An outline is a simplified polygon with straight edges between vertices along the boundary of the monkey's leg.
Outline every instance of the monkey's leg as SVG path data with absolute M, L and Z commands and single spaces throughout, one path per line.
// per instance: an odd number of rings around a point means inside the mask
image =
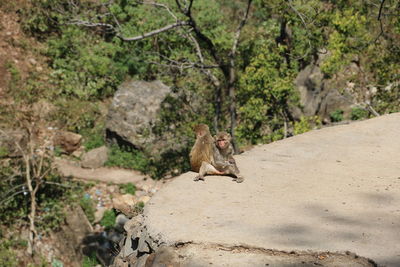
M 207 174 L 224 174 L 224 172 L 218 171 L 215 167 L 210 164 L 206 162 L 202 162 L 201 166 L 199 170 L 199 175 L 194 178 L 194 181 L 203 180 L 204 180 L 204 176 Z
M 244 177 L 241 175 L 239 170 L 236 164 L 234 164 L 230 166 L 229 167 L 226 173 L 232 175 L 233 175 L 236 177 L 232 180 L 235 181 L 238 183 L 242 183 L 244 181 Z

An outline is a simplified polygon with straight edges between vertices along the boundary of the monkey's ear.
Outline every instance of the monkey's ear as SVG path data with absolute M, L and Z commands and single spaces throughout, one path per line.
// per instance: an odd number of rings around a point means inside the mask
M 228 133 L 226 133 L 227 137 L 230 139 L 231 139 L 231 135 Z
M 213 137 L 214 141 L 217 141 L 217 135 L 214 135 Z

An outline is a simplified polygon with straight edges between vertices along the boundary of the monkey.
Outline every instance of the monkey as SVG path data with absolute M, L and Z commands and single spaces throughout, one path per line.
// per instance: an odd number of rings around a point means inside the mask
M 194 128 L 196 135 L 196 139 L 195 143 L 192 148 L 189 156 L 190 158 L 190 163 L 192 170 L 199 173 L 194 179 L 194 181 L 203 180 L 206 174 L 225 174 L 224 172 L 216 169 L 215 165 L 215 156 L 219 155 L 218 149 L 216 148 L 214 139 L 211 134 L 209 128 L 206 124 L 197 124 Z
M 234 151 L 233 146 L 231 142 L 231 135 L 226 132 L 218 132 L 214 137 L 215 145 L 219 153 L 214 157 L 216 158 L 215 162 L 215 166 L 217 170 L 224 172 L 224 174 L 232 175 L 236 178 L 233 179 L 238 183 L 244 182 L 244 177 L 240 173 L 235 160 L 233 157 Z

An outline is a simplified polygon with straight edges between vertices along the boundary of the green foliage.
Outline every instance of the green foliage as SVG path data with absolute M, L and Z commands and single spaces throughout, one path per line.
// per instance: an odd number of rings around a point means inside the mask
M 138 214 L 143 212 L 143 211 L 145 204 L 145 203 L 141 201 L 137 203 L 136 204 L 134 209 L 136 213 L 137 212 Z
M 75 96 L 81 99 L 86 99 L 101 98 L 109 96 L 115 91 L 116 87 L 124 78 L 128 70 L 127 67 L 117 62 L 118 54 L 122 48 L 112 43 L 105 42 L 98 38 L 84 32 L 81 28 L 68 27 L 62 30 L 62 35 L 48 40 L 48 56 L 54 60 L 50 63 L 54 70 L 51 76 L 59 89 L 59 93 L 68 96 Z
M 329 36 L 328 45 L 327 49 L 331 53 L 321 66 L 321 70 L 327 75 L 331 75 L 339 71 L 342 66 L 349 64 L 354 52 L 359 49 L 364 48 L 364 44 L 370 42 L 370 37 L 369 30 L 366 23 L 368 22 L 367 18 L 362 14 L 350 7 L 349 9 L 337 10 L 333 13 L 331 22 L 334 30 Z
M 9 153 L 8 148 L 6 147 L 0 146 L 0 158 L 7 156 Z
M 83 137 L 84 140 L 83 145 L 84 146 L 86 151 L 88 151 L 105 145 L 104 134 L 104 123 L 99 123 L 97 122 L 95 127 L 91 128 L 88 128 L 84 129 L 79 132 Z
M 95 208 L 95 204 L 90 195 L 86 194 L 84 194 L 81 198 L 79 202 L 80 205 L 89 221 L 89 222 L 93 223 L 95 218 L 95 213 L 96 209 Z
M 353 107 L 351 111 L 350 118 L 352 120 L 358 120 L 368 118 L 369 113 L 366 109 L 357 107 Z
M 17 264 L 18 262 L 17 257 L 12 246 L 8 240 L 1 239 L 0 242 L 0 266 L 5 267 L 13 267 L 19 265 Z
M 90 256 L 83 255 L 85 256 L 83 256 L 82 267 L 94 267 L 99 265 L 99 263 L 96 257 L 95 253 L 94 253 Z
M 60 260 L 54 259 L 53 259 L 51 263 L 51 266 L 54 267 L 63 267 L 64 265 Z
M 104 226 L 106 229 L 110 229 L 114 227 L 116 218 L 116 215 L 114 210 L 106 210 L 104 213 L 103 217 L 100 222 L 100 225 Z
M 135 185 L 132 183 L 126 183 L 128 184 L 123 184 L 119 185 L 119 190 L 120 188 L 121 193 L 126 194 L 136 195 L 135 194 L 137 189 Z
M 115 166 L 130 169 L 135 169 L 147 173 L 149 167 L 149 161 L 146 157 L 141 151 L 137 150 L 128 151 L 121 148 L 117 145 L 112 145 L 110 148 L 107 162 L 104 164 L 107 166 Z
M 94 127 L 96 122 L 101 115 L 100 111 L 96 102 L 89 102 L 75 98 L 70 99 L 60 98 L 54 103 L 58 108 L 57 112 L 53 113 L 50 119 L 56 122 L 66 129 L 73 132 L 80 132 Z
M 287 114 L 289 105 L 297 102 L 297 96 L 292 81 L 294 73 L 280 55 L 281 50 L 284 47 L 265 44 L 258 48 L 259 54 L 253 58 L 242 77 L 241 81 L 241 85 L 238 91 L 239 110 L 240 122 L 237 132 L 240 139 L 249 141 L 253 144 L 264 142 L 273 141 L 283 137 L 283 123 L 285 114 Z
M 14 95 L 18 92 L 17 100 L 32 103 L 40 97 L 54 97 L 58 109 L 52 116 L 65 129 L 83 134 L 87 150 L 103 145 L 103 125 L 97 123 L 101 115 L 95 102 L 111 96 L 119 84 L 128 77 L 147 80 L 160 79 L 172 86 L 177 98 L 170 97 L 163 104 L 159 122 L 150 130 L 172 147 L 161 155 L 146 155 L 142 152 L 113 148 L 107 165 L 136 169 L 156 177 L 178 173 L 189 169 L 187 157 L 193 140 L 187 137 L 192 135 L 191 126 L 198 122 L 207 122 L 210 126 L 214 115 L 215 92 L 211 84 L 198 69 L 185 69 L 189 62 L 199 62 L 193 42 L 185 38 L 184 30 L 177 28 L 140 41 L 123 43 L 109 28 L 104 31 L 99 27 L 79 27 L 66 23 L 72 18 L 102 23 L 115 24 L 115 18 L 119 21 L 122 36 L 134 36 L 157 29 L 174 22 L 167 9 L 130 0 L 117 0 L 105 5 L 100 5 L 95 1 L 75 1 L 77 8 L 66 0 L 32 0 L 30 6 L 21 10 L 23 29 L 47 45 L 43 53 L 48 59 L 51 74 L 47 82 L 39 81 L 39 76 L 33 76 L 26 84 L 16 64 L 8 62 L 7 69 L 11 76 L 10 88 Z M 238 113 L 237 136 L 240 143 L 265 143 L 283 138 L 285 125 L 293 125 L 295 134 L 303 132 L 313 127 L 314 123 L 307 118 L 295 122 L 291 115 L 292 108 L 298 104 L 298 96 L 293 84 L 294 79 L 299 71 L 318 58 L 318 63 L 325 77 L 334 77 L 339 82 L 350 81 L 355 83 L 357 88 L 377 87 L 377 92 L 369 102 L 380 114 L 400 111 L 400 91 L 399 86 L 400 52 L 398 34 L 400 30 L 400 16 L 382 16 L 381 21 L 372 18 L 379 12 L 377 5 L 368 5 L 358 0 L 349 5 L 346 1 L 311 1 L 255 0 L 248 22 L 242 31 L 236 58 L 236 73 L 239 80 L 235 85 Z M 244 1 L 226 1 L 206 0 L 193 2 L 192 13 L 200 30 L 215 44 L 215 52 L 227 61 L 232 41 L 245 5 Z M 161 0 L 181 21 L 186 19 L 179 11 L 174 0 Z M 221 124 L 225 126 L 228 118 L 227 97 L 224 96 Z M 215 58 L 203 48 L 203 57 L 207 65 L 216 65 Z M 386 1 L 382 11 L 388 12 L 397 8 L 395 1 Z M 211 72 L 224 83 L 224 74 L 217 68 L 210 68 Z M 361 89 L 355 98 L 358 103 L 364 103 L 367 96 Z M 343 115 L 336 111 L 332 115 L 332 121 L 343 120 Z M 183 63 L 182 67 L 164 67 L 172 62 Z M 366 116 L 359 111 L 351 115 L 354 119 Z M 380 21 L 385 32 L 381 34 Z M 351 65 L 356 71 L 347 71 Z
M 321 121 L 318 116 L 307 117 L 303 116 L 299 119 L 301 120 L 294 123 L 294 135 L 302 134 L 311 130 L 316 126 L 318 126 L 317 127 L 321 125 Z
M 339 122 L 343 120 L 344 119 L 343 114 L 344 113 L 343 110 L 337 109 L 339 110 L 336 110 L 330 113 L 330 118 L 332 122 Z

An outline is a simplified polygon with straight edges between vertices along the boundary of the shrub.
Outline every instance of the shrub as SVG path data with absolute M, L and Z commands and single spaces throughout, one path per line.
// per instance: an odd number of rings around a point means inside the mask
M 106 212 L 105 210 L 103 217 L 100 222 L 100 225 L 104 226 L 107 229 L 112 229 L 110 228 L 114 227 L 116 219 L 116 215 L 114 210 L 107 210 Z
M 85 255 L 83 256 L 82 267 L 94 267 L 99 265 L 99 263 L 96 257 L 95 253 L 92 253 L 92 255 L 88 256 Z
M 304 133 L 313 129 L 314 126 L 320 126 L 321 124 L 321 122 L 318 116 L 306 117 L 302 116 L 300 120 L 300 121 L 294 123 L 294 133 L 295 135 L 299 134 Z
M 339 110 L 336 110 L 330 113 L 330 118 L 332 122 L 339 122 L 343 120 L 343 112 L 344 114 L 343 110 L 337 109 Z
M 129 183 L 125 184 L 121 184 L 119 187 L 120 191 L 125 194 L 128 194 L 135 195 L 136 191 L 136 186 L 132 183 Z
M 95 215 L 95 205 L 93 201 L 90 196 L 91 195 L 85 194 L 81 199 L 79 203 L 83 210 L 86 215 L 86 216 L 91 223 L 93 222 L 95 218 L 94 213 Z
M 364 119 L 368 117 L 368 111 L 362 108 L 356 107 L 354 108 L 352 108 L 350 117 L 352 121 L 353 120 L 357 120 Z
M 122 148 L 117 145 L 112 145 L 110 150 L 108 159 L 105 165 L 108 166 L 115 166 L 130 169 L 135 169 L 147 173 L 148 168 L 149 164 L 149 160 L 146 157 L 142 151 L 136 150 L 129 151 Z

